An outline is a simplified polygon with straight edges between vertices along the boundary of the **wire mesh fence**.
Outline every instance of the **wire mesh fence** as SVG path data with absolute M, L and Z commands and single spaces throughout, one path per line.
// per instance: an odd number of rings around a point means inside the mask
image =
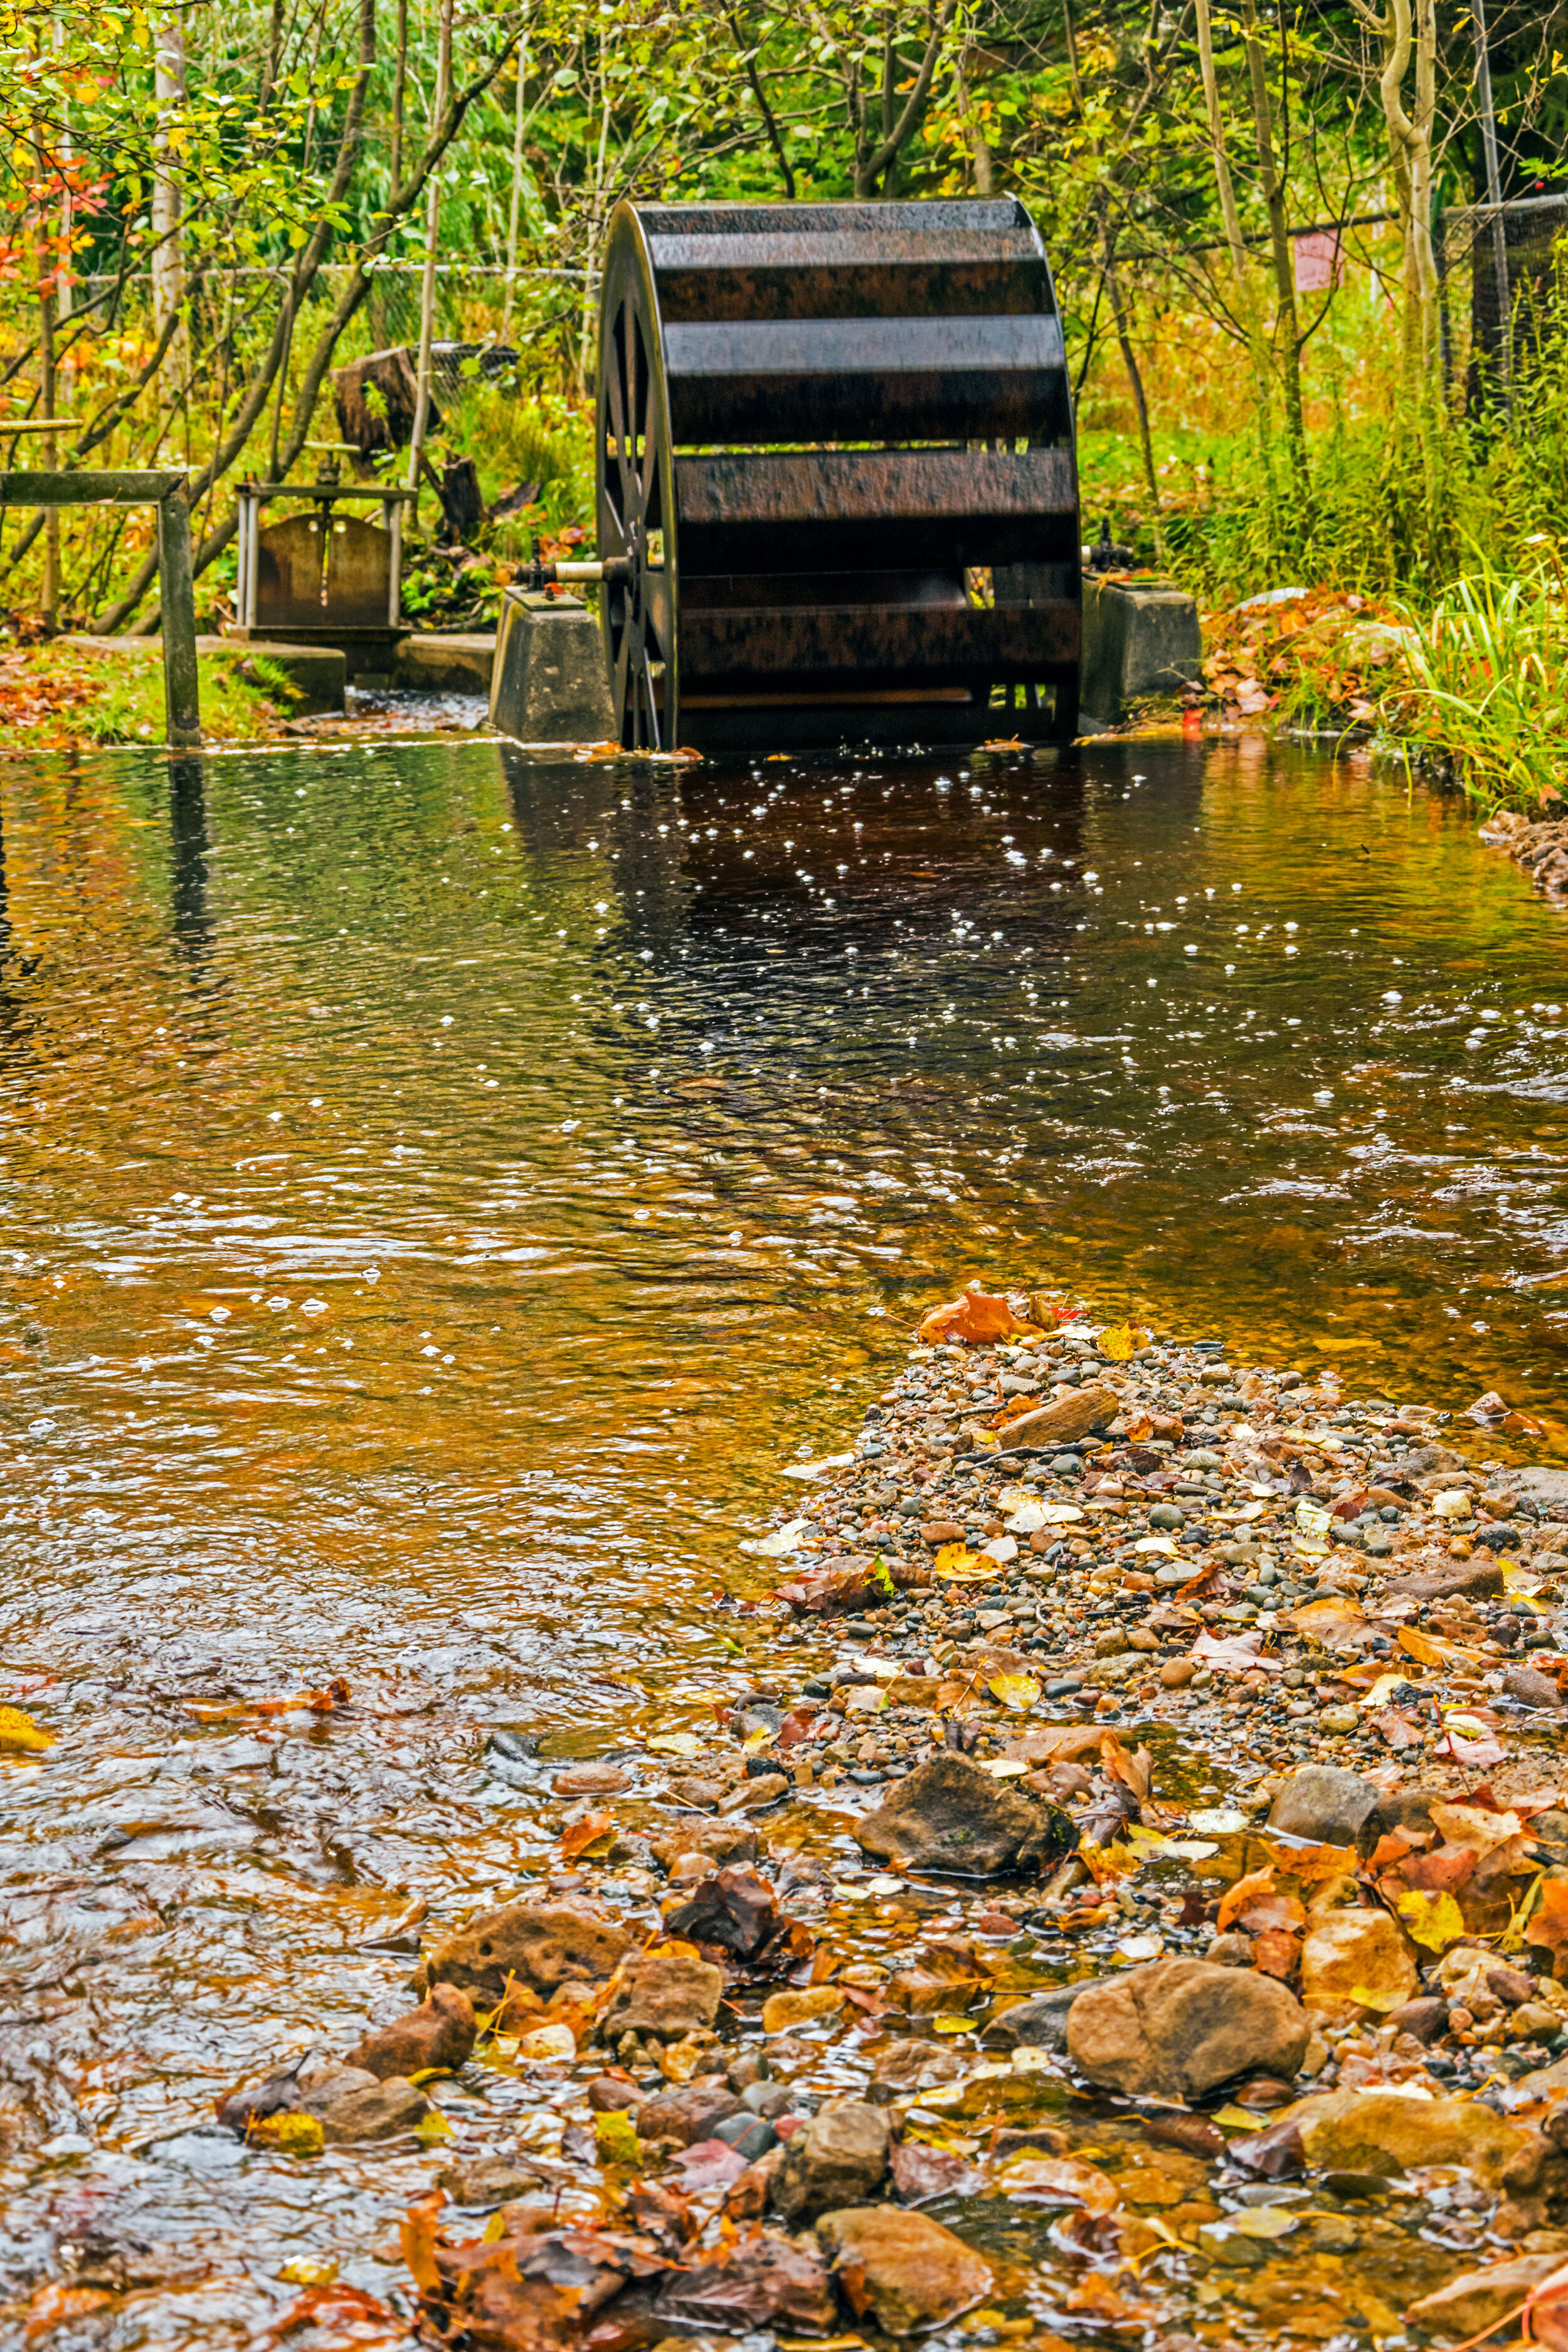
M 1437 216 L 1436 250 L 1442 280 L 1445 375 L 1451 390 L 1462 368 L 1468 404 L 1474 411 L 1510 404 L 1515 386 L 1537 374 L 1555 332 L 1568 229 L 1568 194 L 1546 194 L 1502 203 L 1448 208 Z

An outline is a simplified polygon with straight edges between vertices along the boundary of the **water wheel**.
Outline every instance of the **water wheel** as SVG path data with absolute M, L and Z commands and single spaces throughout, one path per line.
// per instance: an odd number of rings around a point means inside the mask
M 1080 625 L 1079 531 L 1072 413 L 1059 319 L 1044 246 L 1023 205 L 1008 201 L 616 207 L 604 259 L 597 411 L 598 546 L 605 565 L 601 619 L 623 743 L 731 756 L 858 742 L 962 744 L 999 737 L 1068 740 L 1077 728 Z

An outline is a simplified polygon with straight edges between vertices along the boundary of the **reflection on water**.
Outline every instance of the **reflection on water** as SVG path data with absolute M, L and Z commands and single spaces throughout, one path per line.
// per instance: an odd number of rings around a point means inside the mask
M 1343 765 L 1254 745 L 1129 744 L 1053 765 L 1006 757 L 857 769 L 770 763 L 731 776 L 542 763 L 472 741 L 146 764 L 110 757 L 6 771 L 0 940 L 0 1397 L 7 1545 L 5 1691 L 59 1737 L 47 1767 L 6 1767 L 6 1956 L 24 2024 L 5 2028 L 7 2227 L 22 2273 L 91 2214 L 273 2273 L 281 2246 L 363 2247 L 427 2165 L 334 2154 L 305 2181 L 190 2132 L 216 2088 L 311 2033 L 344 2045 L 400 1966 L 350 1948 L 414 1893 L 452 1905 L 508 1885 L 549 1844 L 529 1790 L 486 1769 L 482 1727 L 500 1723 L 592 1749 L 644 1703 L 679 1717 L 744 1673 L 710 1603 L 784 1457 L 838 1439 L 900 1349 L 913 1307 L 972 1275 L 1068 1286 L 1249 1359 L 1339 1362 L 1351 1388 L 1461 1406 L 1489 1385 L 1562 1427 L 1564 1080 L 1562 932 L 1458 813 Z M 224 1707 L 344 1674 L 355 1687 L 350 1719 L 224 1717 Z M 192 2333 L 227 2341 L 216 2308 Z

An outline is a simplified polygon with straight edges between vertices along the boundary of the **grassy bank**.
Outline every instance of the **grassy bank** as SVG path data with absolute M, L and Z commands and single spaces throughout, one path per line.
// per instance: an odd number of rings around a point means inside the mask
M 161 647 L 155 638 L 138 647 L 110 650 L 57 638 L 0 649 L 0 720 L 6 752 L 15 753 L 90 745 L 160 744 L 165 738 L 164 681 Z M 264 740 L 279 734 L 298 698 L 283 671 L 238 646 L 200 657 L 201 706 L 204 732 L 214 742 Z

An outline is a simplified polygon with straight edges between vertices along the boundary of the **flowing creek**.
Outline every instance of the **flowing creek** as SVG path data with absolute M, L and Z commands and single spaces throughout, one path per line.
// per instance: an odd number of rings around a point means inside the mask
M 41 1761 L 5 1758 L 0 1950 L 0 2284 L 24 2300 L 87 2246 L 121 2250 L 137 2294 L 60 2315 L 51 2345 L 252 2345 L 319 2263 L 380 2294 L 405 2288 L 392 2224 L 439 2170 L 441 2151 L 335 2148 L 311 2164 L 247 2149 L 211 2128 L 215 2097 L 311 2043 L 340 2052 L 401 2005 L 409 1958 L 363 1947 L 417 1898 L 438 1922 L 550 1874 L 561 1818 L 549 1766 L 703 1723 L 766 1662 L 772 1620 L 714 1605 L 776 1581 L 737 1549 L 778 1501 L 787 1462 L 839 1448 L 900 1363 L 917 1312 L 973 1277 L 1061 1288 L 1246 1361 L 1337 1367 L 1347 1391 L 1461 1409 L 1489 1387 L 1564 1437 L 1568 979 L 1558 926 L 1462 811 L 1349 762 L 1249 741 L 1115 744 L 1058 765 L 1007 754 L 857 769 L 791 761 L 730 775 L 533 761 L 487 742 L 374 743 L 169 766 L 121 754 L 14 763 L 4 772 L 0 1027 L 0 1418 L 6 1559 L 2 1700 L 28 1710 L 58 1743 Z M 523 2073 L 441 2086 L 459 2132 L 539 2116 L 548 2093 Z M 331 1715 L 249 1707 L 341 1676 L 353 1704 Z M 497 1762 L 494 1729 L 539 1737 L 539 1764 Z M 831 1861 L 845 1816 L 823 1801 L 819 1851 Z

